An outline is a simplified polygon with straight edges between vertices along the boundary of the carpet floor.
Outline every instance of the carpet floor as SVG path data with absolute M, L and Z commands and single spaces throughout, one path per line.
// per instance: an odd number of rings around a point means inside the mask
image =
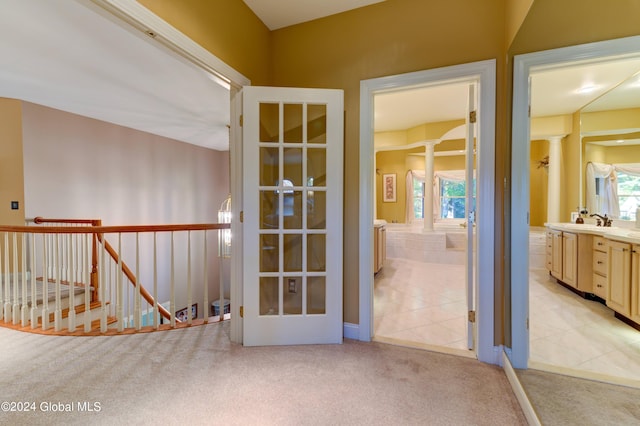
M 566 376 L 532 369 L 516 371 L 518 378 L 541 423 L 546 426 L 560 425 L 565 426 L 639 425 L 640 421 L 640 389 Z
M 38 335 L 0 328 L 0 401 L 2 405 L 0 424 L 24 425 L 102 425 L 170 424 L 287 425 L 525 425 L 526 421 L 502 369 L 466 358 L 376 343 L 366 343 L 347 340 L 341 345 L 332 345 L 246 348 L 229 342 L 227 322 L 171 331 L 112 337 L 67 337 Z

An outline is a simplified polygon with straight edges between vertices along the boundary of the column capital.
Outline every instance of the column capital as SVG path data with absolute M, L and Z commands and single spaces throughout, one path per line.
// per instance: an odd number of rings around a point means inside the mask
M 545 138 L 547 140 L 551 143 L 561 143 L 562 141 L 566 136 L 567 135 L 553 135 Z
M 425 148 L 431 147 L 432 148 L 436 145 L 442 142 L 441 140 L 431 140 L 429 141 L 425 141 L 424 144 Z

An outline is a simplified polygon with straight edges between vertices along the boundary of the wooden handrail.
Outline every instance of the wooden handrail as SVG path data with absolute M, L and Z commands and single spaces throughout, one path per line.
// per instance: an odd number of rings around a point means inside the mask
M 55 219 L 36 217 L 32 221 L 37 224 L 50 223 L 85 224 L 89 226 L 49 226 L 36 228 L 32 226 L 10 226 L 0 225 L 0 232 L 33 233 L 58 234 L 83 234 L 91 233 L 94 237 L 94 242 L 92 252 L 93 259 L 92 264 L 91 283 L 94 289 L 94 296 L 97 297 L 97 242 L 102 243 L 109 254 L 115 262 L 119 263 L 119 255 L 104 237 L 104 234 L 115 233 L 135 233 L 158 232 L 187 231 L 231 229 L 231 224 L 227 223 L 207 224 L 147 225 L 123 226 L 102 226 L 100 219 Z M 138 285 L 135 275 L 126 264 L 122 261 L 122 270 L 134 287 Z M 140 284 L 140 293 L 149 304 L 155 306 L 155 298 Z M 161 305 L 157 305 L 162 318 L 171 319 L 171 313 Z M 176 318 L 177 323 L 181 321 Z
M 232 224 L 226 223 L 217 223 L 215 224 L 187 224 L 165 225 L 102 226 L 88 226 L 84 227 L 70 226 L 50 226 L 38 228 L 31 226 L 16 226 L 0 225 L 0 232 L 38 233 L 45 233 L 49 234 L 64 233 L 76 234 L 89 233 L 100 233 L 104 234 L 115 233 L 158 232 L 185 231 L 194 230 L 209 230 L 230 229 Z
M 53 223 L 57 223 L 80 224 L 85 224 L 95 226 L 101 226 L 101 219 L 59 219 L 43 218 L 39 216 L 33 219 L 34 224 Z
M 102 243 L 107 251 L 115 262 L 119 263 L 119 256 L 115 249 L 111 246 L 109 242 L 104 239 L 102 234 L 97 234 L 98 241 Z M 122 262 L 122 270 L 134 287 L 138 285 L 135 274 L 130 270 L 126 263 Z M 140 285 L 140 294 L 150 305 L 155 306 L 155 300 L 152 295 L 148 292 L 144 286 Z M 171 313 L 158 303 L 158 309 L 163 318 L 170 320 L 171 318 Z M 176 322 L 181 322 L 177 317 Z

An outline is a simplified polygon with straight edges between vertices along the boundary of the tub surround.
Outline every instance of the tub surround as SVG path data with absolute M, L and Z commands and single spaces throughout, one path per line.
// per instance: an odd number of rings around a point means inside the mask
M 452 224 L 436 222 L 434 231 L 425 231 L 422 227 L 422 223 L 412 224 L 386 224 L 387 257 L 405 259 L 428 263 L 464 265 L 465 259 L 466 229 L 460 226 L 457 222 Z
M 640 229 L 633 227 L 634 223 L 619 221 L 611 227 L 597 226 L 593 224 L 546 223 L 546 264 L 550 274 L 561 284 L 585 298 L 599 301 L 614 311 L 616 317 L 640 331 Z

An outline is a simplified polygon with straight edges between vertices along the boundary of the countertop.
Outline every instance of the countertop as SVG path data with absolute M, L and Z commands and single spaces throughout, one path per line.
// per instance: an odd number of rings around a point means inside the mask
M 584 233 L 602 236 L 603 237 L 609 239 L 636 244 L 640 244 L 640 229 L 634 228 L 611 226 L 613 227 L 607 227 L 597 226 L 593 224 L 558 223 L 545 223 L 545 226 L 552 229 L 568 232 L 577 233 Z

